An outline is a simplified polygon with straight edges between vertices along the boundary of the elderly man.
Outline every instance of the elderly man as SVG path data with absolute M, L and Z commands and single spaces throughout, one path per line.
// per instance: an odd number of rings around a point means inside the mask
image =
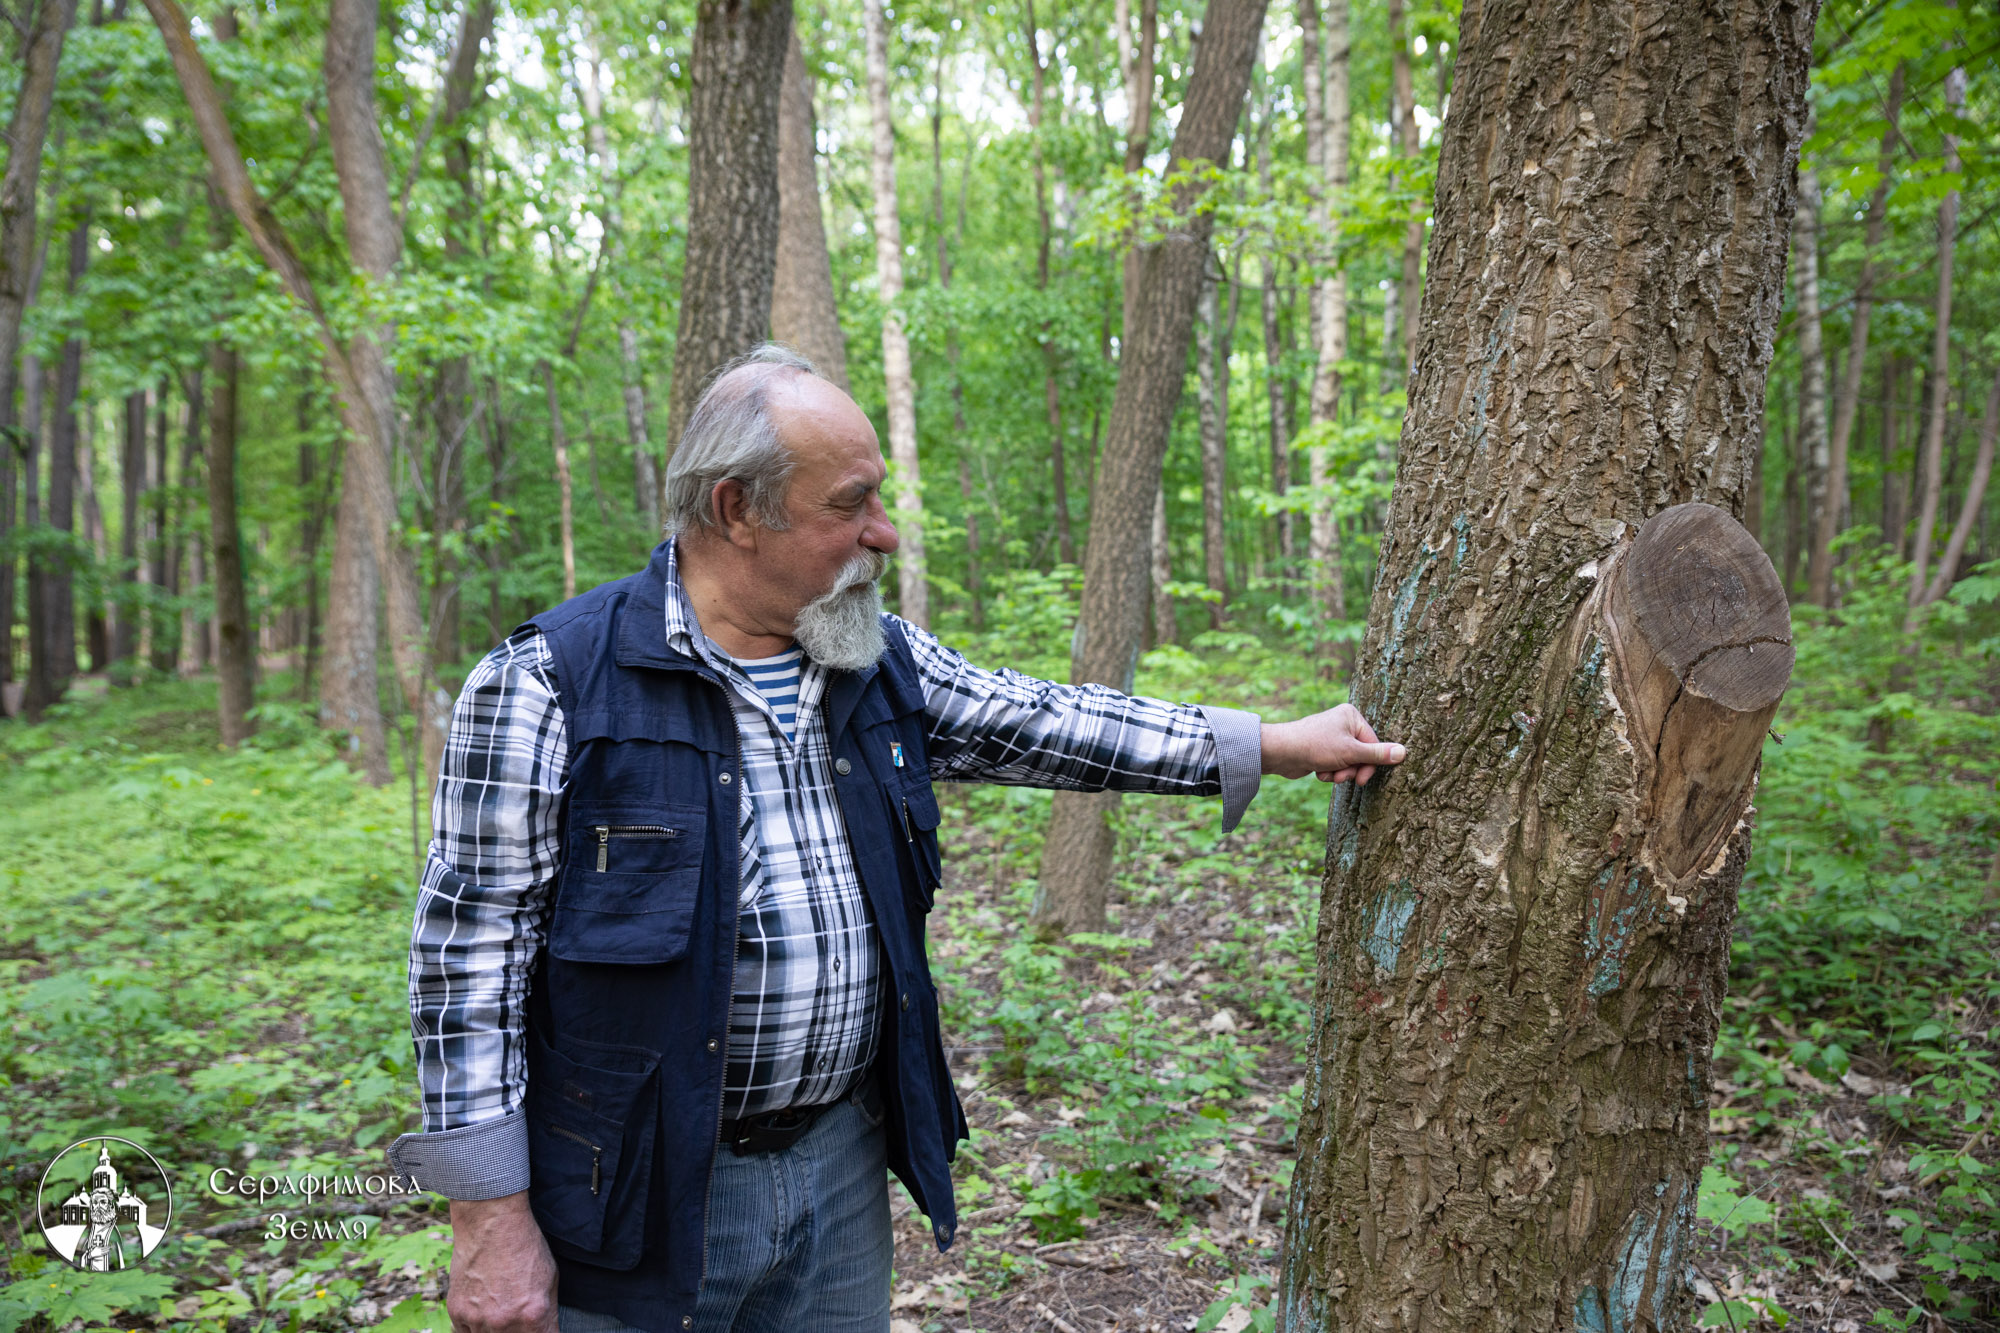
M 888 1327 L 892 1247 L 886 1175 L 894 1170 L 947 1247 L 955 1226 L 949 1164 L 966 1127 L 945 1062 L 922 939 L 940 872 L 933 779 L 1219 795 L 1233 827 L 1265 773 L 1361 780 L 1404 757 L 1348 706 L 1289 723 L 978 670 L 921 629 L 881 612 L 876 582 L 899 541 L 879 497 L 887 473 L 868 417 L 799 357 L 769 346 L 724 369 L 700 401 L 667 472 L 668 540 L 642 573 L 598 588 L 533 619 L 479 664 L 459 698 L 434 807 L 435 832 L 416 914 L 409 987 L 427 1130 L 393 1145 L 394 1165 L 452 1200 L 454 1252 L 448 1310 L 458 1333 L 616 1333 L 619 1329 L 882 1333 Z

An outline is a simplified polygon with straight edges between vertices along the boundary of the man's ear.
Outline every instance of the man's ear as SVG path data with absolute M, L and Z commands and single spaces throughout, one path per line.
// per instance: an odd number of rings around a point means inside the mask
M 716 483 L 711 494 L 712 507 L 720 521 L 720 534 L 731 544 L 747 551 L 756 551 L 759 525 L 752 519 L 745 489 L 741 483 L 733 479 L 726 479 Z

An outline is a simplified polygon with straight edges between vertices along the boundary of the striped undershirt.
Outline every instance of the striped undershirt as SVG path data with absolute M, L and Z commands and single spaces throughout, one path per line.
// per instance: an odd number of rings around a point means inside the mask
M 802 650 L 796 646 L 776 656 L 760 659 L 731 658 L 743 671 L 770 709 L 787 740 L 796 743 L 795 729 L 798 703 Z

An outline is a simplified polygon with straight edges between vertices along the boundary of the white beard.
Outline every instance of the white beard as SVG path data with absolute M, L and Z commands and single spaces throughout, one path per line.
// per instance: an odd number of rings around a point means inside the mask
M 882 608 L 879 581 L 888 559 L 877 552 L 858 556 L 843 566 L 831 590 L 809 603 L 797 615 L 793 636 L 809 658 L 821 665 L 838 670 L 860 670 L 878 661 L 886 646 L 880 618 Z

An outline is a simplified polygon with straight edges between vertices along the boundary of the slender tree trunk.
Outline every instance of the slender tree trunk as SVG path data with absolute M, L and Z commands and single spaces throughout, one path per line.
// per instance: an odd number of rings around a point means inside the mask
M 123 400 L 120 464 L 121 519 L 118 581 L 121 591 L 114 606 L 111 660 L 123 678 L 120 683 L 131 683 L 143 621 L 139 575 L 142 556 L 142 504 L 145 488 L 146 438 L 146 395 L 144 389 L 128 393 Z
M 1769 561 L 1736 521 L 1764 418 L 1764 390 L 1781 297 L 1816 5 L 1756 0 L 1721 11 L 1654 0 L 1581 8 L 1553 0 L 1467 5 L 1436 193 L 1425 328 L 1360 664 L 1356 700 L 1383 736 L 1408 744 L 1410 760 L 1363 790 L 1336 789 L 1320 919 L 1315 1023 L 1288 1215 L 1278 1323 L 1285 1330 L 1451 1329 L 1455 1333 L 1683 1329 L 1698 1182 L 1708 1159 L 1708 1079 L 1761 743 L 1792 666 L 1785 600 Z M 1551 252 L 1534 242 L 1560 216 L 1566 243 Z
M 1899 61 L 1891 77 L 1885 108 L 1886 125 L 1878 153 L 1878 180 L 1871 194 L 1867 216 L 1865 249 L 1854 292 L 1852 322 L 1844 372 L 1833 411 L 1825 489 L 1830 501 L 1818 512 L 1808 570 L 1809 597 L 1817 604 L 1830 609 L 1835 605 L 1832 547 L 1847 500 L 1850 449 L 1868 350 L 1874 293 L 1876 257 L 1886 232 L 1887 208 L 1899 130 L 1899 113 L 1905 85 L 1905 66 Z M 1883 479 L 1885 494 L 1889 478 L 1885 469 Z
M 575 597 L 577 589 L 574 534 L 572 478 L 566 434 L 558 391 L 551 364 L 545 359 L 538 368 L 544 384 L 550 419 L 550 431 L 559 495 L 559 525 L 563 572 L 563 595 L 565 600 Z
M 890 457 L 896 474 L 895 507 L 902 544 L 897 563 L 900 614 L 921 627 L 929 624 L 920 465 L 917 446 L 913 378 L 908 337 L 902 312 L 897 307 L 903 291 L 902 252 L 894 153 L 894 127 L 888 87 L 888 29 L 883 0 L 864 0 L 868 87 L 872 128 L 872 170 L 878 287 L 883 308 L 882 340 Z
M 24 524 L 31 532 L 41 523 L 40 471 L 45 449 L 46 398 L 53 379 L 38 358 L 30 354 L 21 357 L 22 409 L 20 432 L 24 445 L 22 503 Z M 39 716 L 38 694 L 43 691 L 48 652 L 46 644 L 46 577 L 43 563 L 31 557 L 27 567 L 25 622 L 26 673 L 18 707 L 32 719 Z
M 1974 529 L 1978 523 L 1993 466 L 1996 434 L 2000 434 L 2000 372 L 1996 372 L 1988 392 L 1974 461 L 1962 500 L 1959 514 L 1931 582 L 1925 590 L 1925 604 L 1939 600 L 1950 590 Z
M 98 490 L 94 439 L 95 425 L 93 413 L 87 410 L 79 417 L 77 449 L 78 489 L 85 535 L 93 558 L 101 570 L 109 565 L 109 541 Z M 86 607 L 84 640 L 92 671 L 102 673 L 110 659 L 110 632 L 101 589 Z
M 1396 137 L 1396 151 L 1401 161 L 1398 181 L 1406 191 L 1413 187 L 1416 163 L 1420 150 L 1419 130 L 1415 116 L 1411 49 L 1405 22 L 1405 0 L 1388 0 L 1387 15 L 1392 62 L 1392 129 Z M 1402 321 L 1402 371 L 1406 375 L 1414 371 L 1419 330 L 1421 264 L 1425 222 L 1421 211 L 1414 207 L 1405 225 L 1398 310 Z
M 1279 266 L 1277 237 L 1267 232 L 1260 296 L 1260 315 L 1265 367 L 1272 493 L 1282 501 L 1290 489 L 1293 425 L 1284 380 L 1284 350 L 1280 336 Z M 1273 110 L 1267 97 L 1257 152 L 1260 187 L 1265 197 L 1275 197 L 1270 144 Z M 1281 579 L 1290 577 L 1294 554 L 1294 517 L 1290 509 L 1280 509 L 1277 518 L 1277 548 Z
M 691 91 L 688 106 L 689 203 L 686 246 L 667 420 L 668 455 L 676 446 L 702 388 L 717 368 L 761 342 L 768 335 L 779 228 L 778 148 L 781 77 L 793 11 L 791 0 L 700 0 L 690 60 Z
M 1314 425 L 1335 423 L 1342 389 L 1341 366 L 1347 351 L 1347 279 L 1338 257 L 1339 231 L 1334 219 L 1345 213 L 1351 140 L 1349 0 L 1328 0 L 1325 46 L 1327 65 L 1323 81 L 1321 145 L 1325 200 L 1315 233 L 1326 236 L 1325 251 L 1334 268 L 1316 284 L 1318 360 L 1310 401 L 1310 419 Z M 1310 518 L 1310 558 L 1324 613 L 1330 621 L 1345 622 L 1347 612 L 1338 516 L 1329 500 L 1316 501 Z M 1331 481 L 1330 445 L 1322 438 L 1310 446 L 1309 471 L 1315 491 L 1323 490 Z M 1315 0 L 1300 0 L 1300 21 L 1318 27 L 1319 15 Z
M 1075 564 L 1076 554 L 1070 504 L 1059 383 L 1059 353 L 1052 336 L 1052 319 L 1043 319 L 1037 341 L 1043 364 L 1044 413 L 1049 433 L 1053 497 L 1059 557 L 1063 564 Z M 1046 72 L 1033 2 L 1026 4 L 1026 32 L 1031 60 L 1031 92 L 1029 118 L 1032 148 L 1031 169 L 1035 187 L 1038 224 L 1037 289 L 1046 303 L 1052 272 L 1052 228 L 1042 130 L 1045 108 Z
M 1123 170 L 1131 177 L 1143 170 L 1151 139 L 1151 125 L 1154 106 L 1158 23 L 1158 0 L 1141 0 L 1136 41 L 1133 33 L 1129 0 L 1116 0 L 1115 7 L 1121 71 L 1129 117 Z M 1141 259 L 1137 246 L 1126 251 L 1123 263 L 1123 334 L 1129 341 L 1135 317 L 1135 305 Z
M 63 698 L 77 669 L 72 562 L 67 548 L 53 557 L 30 561 L 31 596 L 40 604 L 30 635 L 30 673 L 25 696 L 30 718 Z M 84 344 L 74 336 L 63 343 L 56 371 L 48 443 L 47 488 L 40 521 L 65 540 L 73 533 L 77 426 L 76 406 L 81 384 Z M 76 297 L 89 261 L 90 220 L 86 216 L 69 232 L 66 293 Z M 139 428 L 143 450 L 143 418 Z
M 779 223 L 771 309 L 772 337 L 804 354 L 830 380 L 846 391 L 848 386 L 845 344 L 838 316 L 816 164 L 816 119 L 813 100 L 813 79 L 806 67 L 795 24 L 787 43 L 779 105 L 778 140 L 778 179 Z
M 215 606 L 214 630 L 219 691 L 218 713 L 224 745 L 237 745 L 255 729 L 247 714 L 254 705 L 255 646 L 247 608 L 246 582 L 237 501 L 237 464 L 239 361 L 235 349 L 219 343 L 211 345 L 209 356 L 208 458 L 207 482 Z M 307 677 L 311 674 L 316 619 L 318 516 L 310 514 L 303 531 L 307 572 Z M 311 480 L 309 473 L 302 478 L 308 493 Z
M 975 508 L 970 463 L 971 440 L 965 410 L 964 389 L 959 367 L 961 353 L 956 318 L 947 311 L 945 335 L 953 415 L 953 437 L 957 444 L 959 485 L 966 538 L 967 572 L 966 585 L 974 627 L 984 627 L 981 582 L 978 515 Z M 940 292 L 949 293 L 953 274 L 952 241 L 948 239 L 944 203 L 944 167 L 942 155 L 942 126 L 944 110 L 945 52 L 941 45 L 937 60 L 931 112 L 933 226 L 935 235 L 937 280 Z M 957 214 L 957 243 L 963 245 L 973 148 L 969 142 L 965 162 L 960 174 Z
M 66 35 L 74 17 L 76 0 L 40 0 L 19 50 L 19 83 L 7 127 L 4 174 L 0 174 L 0 553 L 9 552 L 17 504 L 16 461 L 28 457 L 18 406 L 21 384 L 20 330 L 39 265 L 39 248 L 36 243 L 40 169 L 52 112 L 57 72 Z M 0 554 L 0 687 L 13 681 L 16 566 L 12 554 Z
M 1172 567 L 1170 536 L 1165 499 L 1164 476 L 1154 498 L 1150 527 L 1150 585 L 1152 600 L 1153 643 L 1157 646 L 1178 643 L 1178 630 L 1174 598 L 1170 590 Z
M 1907 598 L 1911 613 L 1907 627 L 1914 628 L 1916 611 L 1923 603 L 1928 584 L 1932 542 L 1942 494 L 1943 444 L 1950 391 L 1949 364 L 1955 246 L 1960 192 L 1951 188 L 1940 201 L 1937 216 L 1938 271 L 1929 382 L 1929 399 L 1919 466 L 1922 484 L 1911 551 L 1912 571 Z M 1955 116 L 1963 111 L 1967 77 L 1962 67 L 1953 69 L 1945 81 L 1946 107 Z M 1957 135 L 1944 135 L 1944 170 L 1950 174 L 1960 170 Z
M 315 698 L 314 679 L 319 660 L 321 626 L 319 556 L 327 506 L 324 499 L 326 484 L 319 475 L 317 452 L 309 440 L 302 438 L 298 458 L 298 477 L 303 504 L 300 518 L 301 554 L 306 580 L 305 587 L 303 661 L 297 696 L 303 701 Z M 222 627 L 220 623 L 221 579 L 217 577 L 218 622 L 216 628 L 218 670 L 228 670 L 229 663 L 222 651 Z M 307 422 L 308 397 L 302 393 L 298 402 L 302 428 Z
M 154 395 L 154 454 L 152 470 L 149 558 L 149 580 L 153 587 L 153 599 L 148 609 L 149 664 L 155 672 L 172 673 L 178 660 L 179 608 L 169 604 L 178 594 L 178 535 L 173 523 L 173 487 L 184 483 L 185 472 L 179 480 L 169 475 L 170 380 L 162 380 Z
M 1081 612 L 1072 646 L 1071 679 L 1130 689 L 1143 634 L 1147 588 L 1148 511 L 1160 489 L 1166 443 L 1185 380 L 1189 343 L 1214 218 L 1197 206 L 1206 187 L 1190 182 L 1169 197 L 1177 222 L 1161 240 L 1141 248 L 1137 282 L 1127 293 L 1131 310 L 1107 435 L 1096 470 Z M 1266 0 L 1212 0 L 1206 15 L 1170 157 L 1173 173 L 1227 163 L 1261 33 Z M 1057 793 L 1031 920 L 1044 935 L 1100 928 L 1105 923 L 1113 844 L 1104 800 Z
M 1906 475 L 1898 466 L 1901 444 L 1901 406 L 1905 378 L 1903 357 L 1892 349 L 1885 358 L 1880 451 L 1881 491 L 1881 524 L 1883 541 L 1900 557 L 1907 506 Z
M 1203 275 L 1196 327 L 1197 392 L 1202 474 L 1204 570 L 1206 586 L 1213 598 L 1208 605 L 1211 628 L 1222 628 L 1227 610 L 1226 541 L 1227 357 L 1219 297 L 1221 273 L 1212 260 Z
M 1822 556 L 1816 533 L 1838 518 L 1839 501 L 1831 491 L 1827 410 L 1827 379 L 1820 307 L 1818 241 L 1821 197 L 1816 172 L 1803 166 L 1798 174 L 1797 201 L 1792 230 L 1793 272 L 1796 300 L 1796 328 L 1801 368 L 1800 385 L 1798 455 L 1806 467 L 1803 510 L 1809 534 L 1807 566 L 1808 597 L 1824 605 L 1820 590 L 1822 582 L 1830 587 L 1830 563 L 1821 568 L 1813 562 L 1830 562 L 1830 550 Z

